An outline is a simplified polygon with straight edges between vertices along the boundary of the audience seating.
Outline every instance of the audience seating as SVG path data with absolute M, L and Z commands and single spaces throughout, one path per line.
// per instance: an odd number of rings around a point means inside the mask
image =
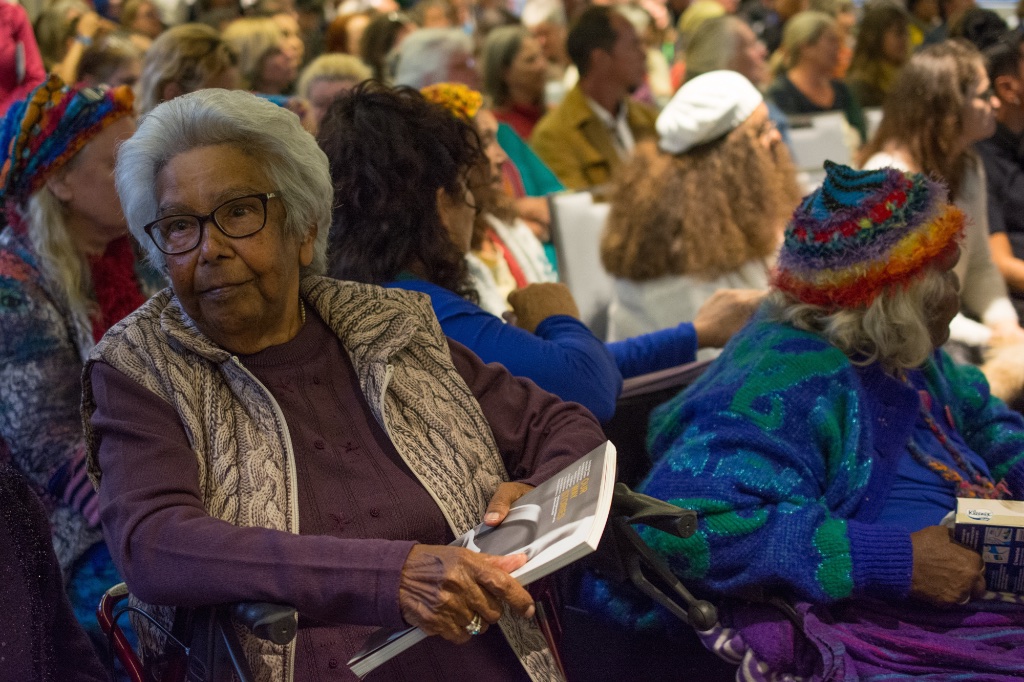
M 811 187 L 817 187 L 824 178 L 823 164 L 827 160 L 848 165 L 852 162 L 852 153 L 847 141 L 847 125 L 843 112 L 828 112 L 809 116 L 791 116 L 789 134 L 794 163 L 799 171 L 807 174 Z
M 646 442 L 649 417 L 652 410 L 672 398 L 698 378 L 711 361 L 697 361 L 664 370 L 626 379 L 617 402 L 615 414 L 609 422 L 603 425 L 606 436 L 615 444 L 618 452 L 618 480 L 631 487 L 636 486 L 648 472 L 653 463 L 647 451 Z
M 863 111 L 867 125 L 867 133 L 869 141 L 873 137 L 881 122 L 883 114 L 882 110 L 879 106 L 874 108 L 866 108 Z
M 610 208 L 608 203 L 596 203 L 589 191 L 550 195 L 551 232 L 558 259 L 560 279 L 568 286 L 578 305 L 582 321 L 600 338 L 605 338 L 608 324 L 608 306 L 611 300 L 613 281 L 604 269 L 600 257 L 600 239 Z

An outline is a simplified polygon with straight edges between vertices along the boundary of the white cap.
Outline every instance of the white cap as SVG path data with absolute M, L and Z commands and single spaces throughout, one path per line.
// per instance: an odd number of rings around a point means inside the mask
M 656 126 L 659 136 L 659 146 L 663 151 L 673 154 L 679 154 L 726 134 L 747 120 L 764 101 L 763 96 L 749 80 L 738 72 L 719 70 L 700 75 L 682 86 L 658 116 Z

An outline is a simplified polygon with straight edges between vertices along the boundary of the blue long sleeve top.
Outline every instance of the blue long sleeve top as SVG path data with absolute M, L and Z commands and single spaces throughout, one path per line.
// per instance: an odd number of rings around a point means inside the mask
M 429 294 L 436 315 L 446 335 L 471 349 L 485 362 L 496 362 L 503 365 L 514 375 L 529 378 L 542 388 L 566 400 L 583 404 L 601 421 L 608 421 L 614 413 L 623 378 L 655 371 L 693 361 L 696 353 L 696 335 L 691 324 L 685 323 L 673 328 L 618 342 L 605 344 L 582 323 L 571 316 L 553 315 L 541 321 L 535 335 L 507 323 L 453 292 L 421 279 L 403 278 L 384 285 Z
M 721 594 L 742 595 L 756 589 L 782 590 L 805 601 L 825 603 L 849 597 L 903 598 L 908 594 L 912 571 L 911 529 L 894 523 L 882 513 L 916 427 L 920 403 L 918 388 L 926 388 L 939 406 L 948 406 L 950 426 L 983 462 L 996 481 L 1004 480 L 1017 500 L 1024 496 L 1024 420 L 990 395 L 987 384 L 977 368 L 958 366 L 939 350 L 920 369 L 910 373 L 913 387 L 895 380 L 875 365 L 860 368 L 818 335 L 759 319 L 740 332 L 706 373 L 691 388 L 656 411 L 651 422 L 650 450 L 657 463 L 641 489 L 650 495 L 699 511 L 699 532 L 684 541 L 649 528 L 644 531 L 648 543 L 667 558 L 675 572 Z

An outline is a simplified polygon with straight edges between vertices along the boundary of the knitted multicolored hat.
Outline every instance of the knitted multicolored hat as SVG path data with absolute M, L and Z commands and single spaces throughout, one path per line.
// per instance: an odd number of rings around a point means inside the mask
M 439 83 L 424 87 L 420 91 L 427 100 L 444 107 L 456 116 L 466 121 L 472 121 L 483 106 L 483 98 L 480 93 L 463 84 L 457 83 Z
M 947 201 L 947 190 L 942 184 L 921 174 L 907 173 L 891 168 L 861 171 L 830 162 L 825 162 L 826 177 L 822 186 L 804 199 L 786 229 L 785 238 L 772 279 L 772 285 L 802 302 L 831 309 L 868 307 L 887 286 L 909 284 L 922 275 L 929 266 L 956 248 L 964 233 L 964 214 Z
M 108 125 L 122 117 L 133 114 L 133 95 L 131 89 L 125 86 L 112 89 L 70 88 L 57 75 L 51 75 L 47 80 L 32 91 L 27 98 L 11 106 L 0 124 L 0 202 L 8 211 L 38 190 L 50 175 L 69 161 L 83 146 Z

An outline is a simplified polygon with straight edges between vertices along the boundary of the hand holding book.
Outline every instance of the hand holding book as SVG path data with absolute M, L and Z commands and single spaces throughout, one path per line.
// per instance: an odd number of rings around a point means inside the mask
M 525 554 L 495 556 L 477 553 L 457 546 L 415 545 L 402 568 L 399 590 L 399 606 L 405 621 L 431 635 L 436 634 L 455 643 L 464 643 L 471 638 L 466 627 L 477 614 L 486 625 L 497 622 L 503 611 L 502 605 L 507 602 L 512 610 L 526 617 L 532 617 L 534 612 L 533 597 L 509 574 L 527 562 Z
M 483 522 L 489 526 L 497 526 L 504 520 L 514 502 L 530 491 L 534 489 L 532 485 L 516 482 L 507 482 L 500 485 L 493 496 L 484 515 Z
M 596 549 L 608 518 L 615 477 L 615 448 L 608 441 L 534 488 L 522 483 L 503 483 L 497 488 L 484 514 L 484 522 L 462 535 L 447 547 L 415 546 L 403 568 L 398 599 L 404 619 L 414 627 L 399 629 L 380 628 L 370 635 L 363 649 L 348 662 L 353 672 L 361 678 L 375 668 L 431 634 L 439 634 L 452 642 L 463 643 L 472 637 L 466 628 L 477 614 L 485 623 L 497 623 L 503 603 L 509 603 L 512 611 L 530 619 L 536 610 L 529 595 L 521 586 L 554 572 Z

